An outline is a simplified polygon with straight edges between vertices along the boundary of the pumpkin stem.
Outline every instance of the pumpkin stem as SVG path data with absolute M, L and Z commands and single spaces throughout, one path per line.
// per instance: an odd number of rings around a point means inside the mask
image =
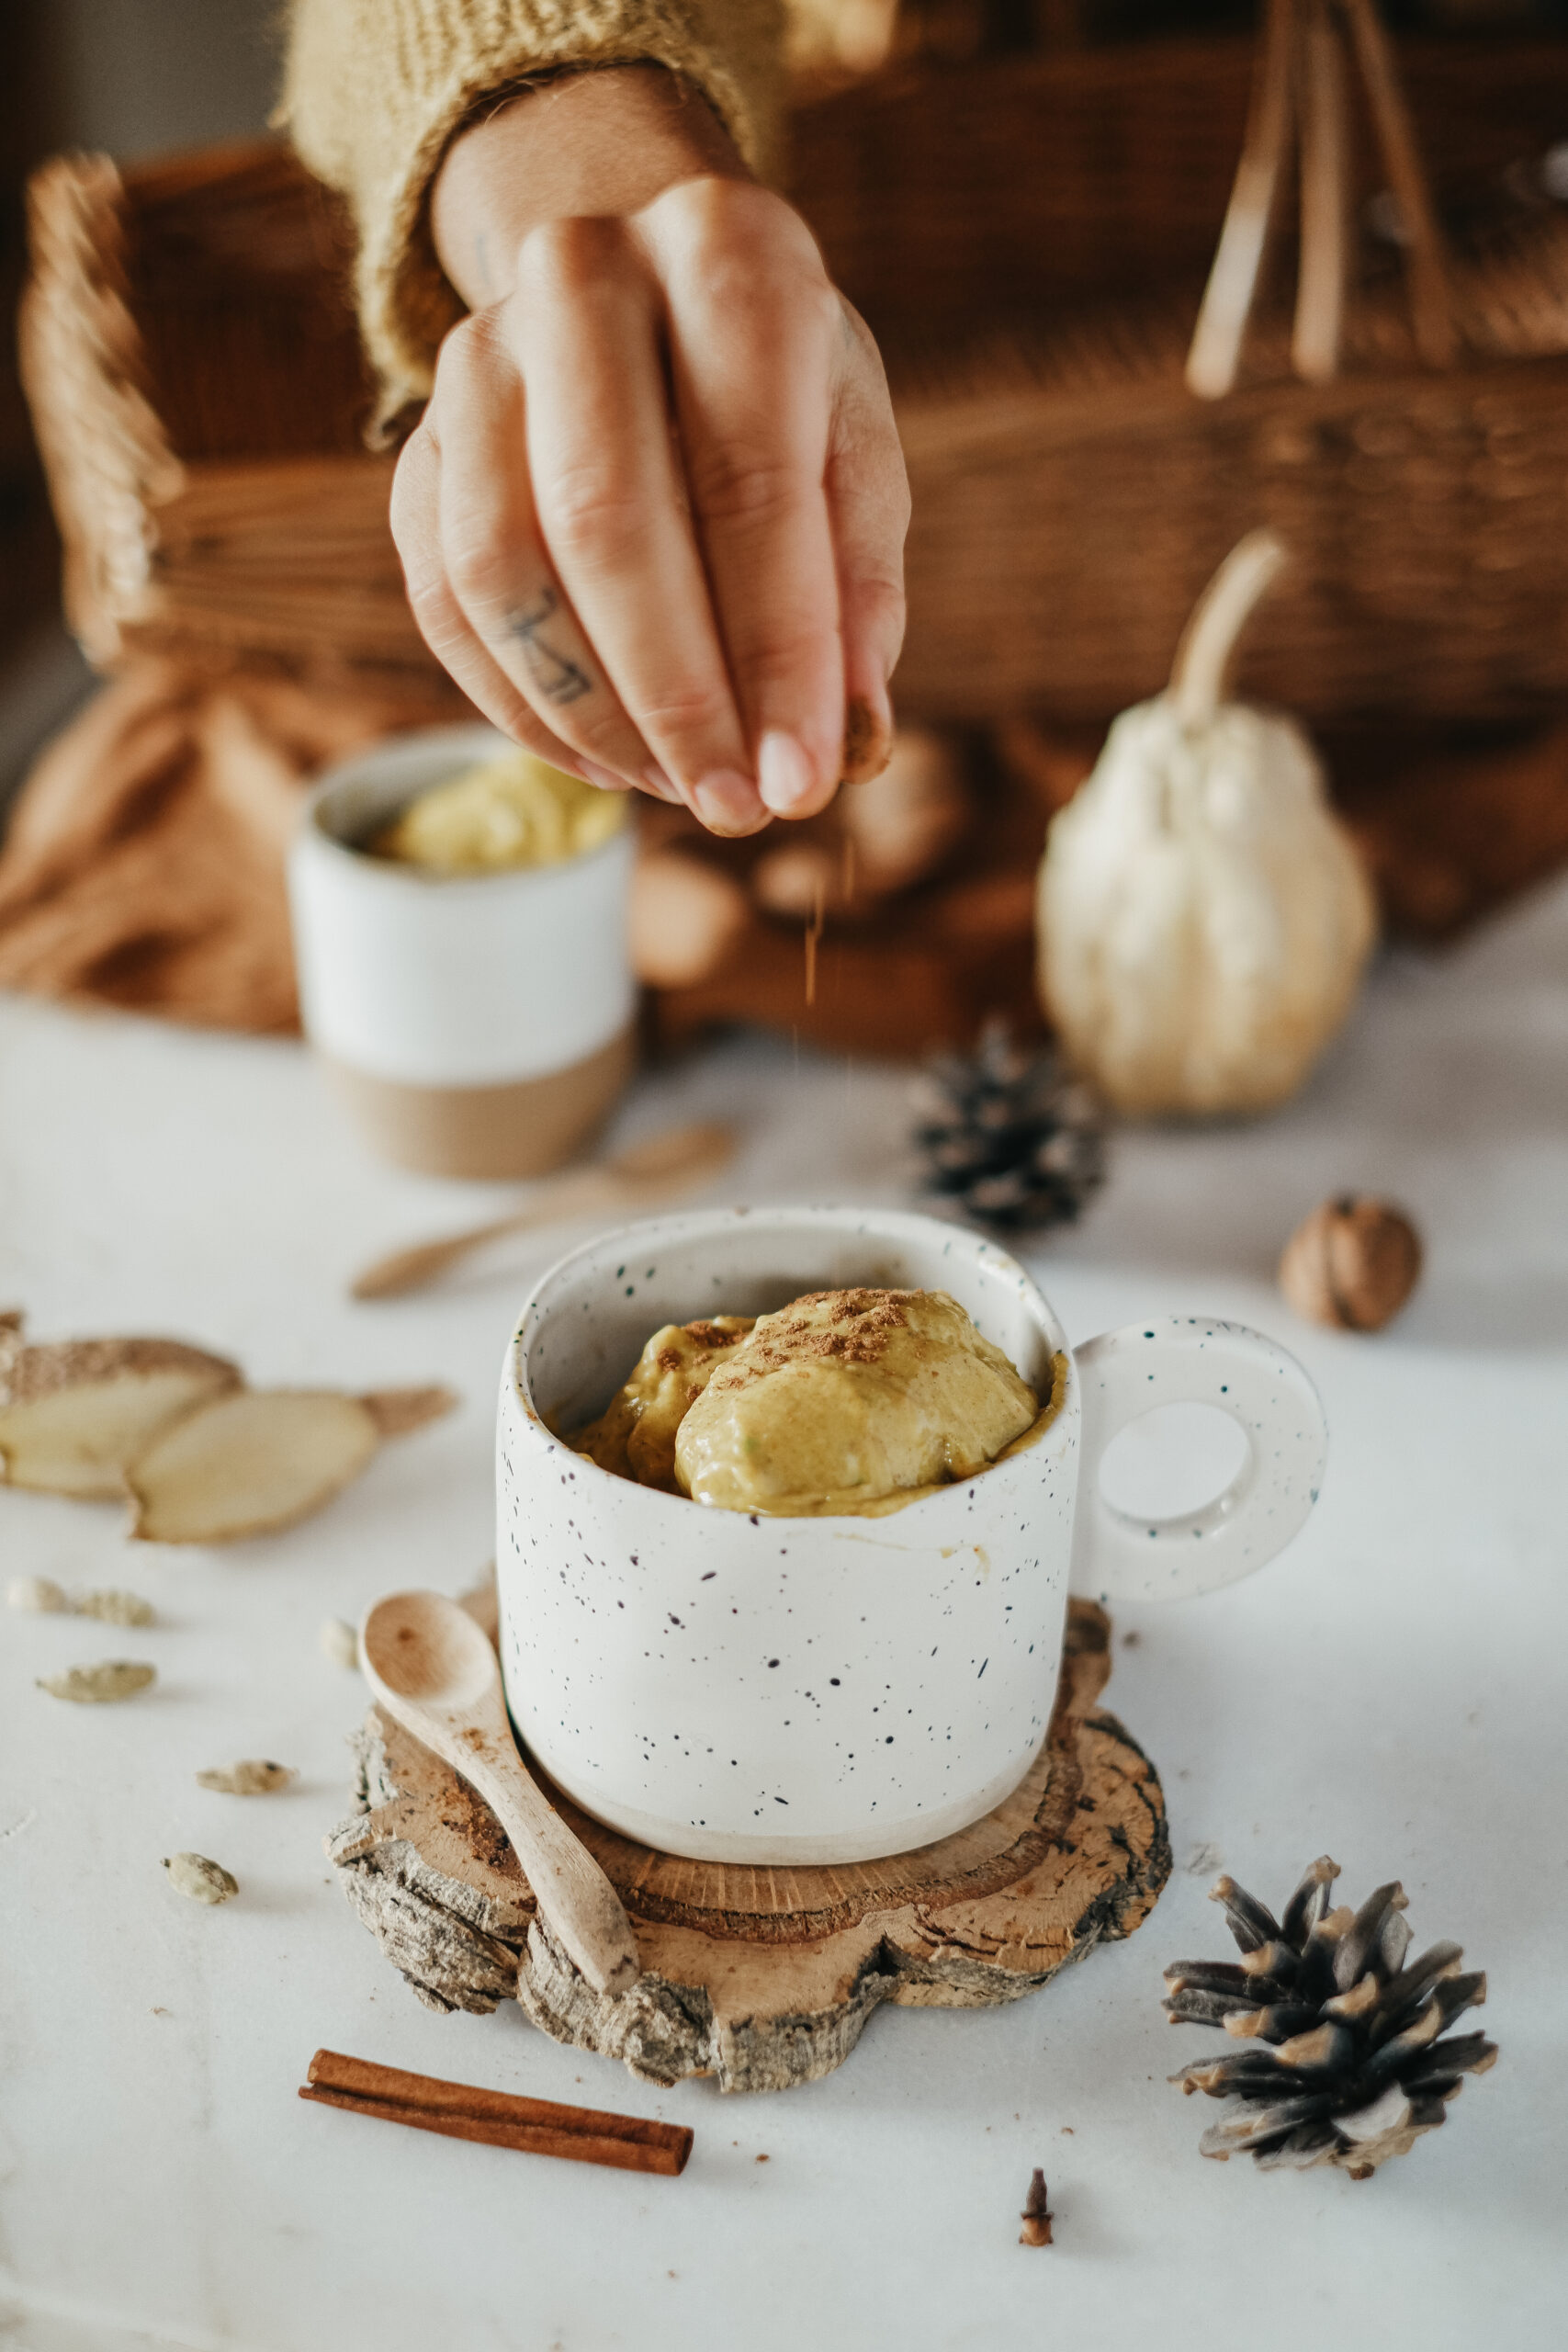
M 1179 644 L 1168 689 L 1183 728 L 1197 729 L 1212 724 L 1224 694 L 1228 666 L 1244 627 L 1288 558 L 1284 542 L 1269 529 L 1258 529 L 1246 536 L 1223 561 L 1198 600 Z

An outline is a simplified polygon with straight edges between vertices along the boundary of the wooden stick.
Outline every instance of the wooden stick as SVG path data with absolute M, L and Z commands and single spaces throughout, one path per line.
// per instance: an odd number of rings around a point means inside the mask
M 1301 122 L 1301 254 L 1292 346 L 1292 365 L 1303 380 L 1319 384 L 1337 375 L 1348 262 L 1348 121 L 1342 43 L 1326 0 L 1307 0 L 1301 29 L 1300 84 Z
M 1201 398 L 1221 398 L 1234 387 L 1293 125 L 1292 93 L 1295 0 L 1270 0 L 1243 151 L 1220 239 L 1203 296 L 1187 364 L 1186 378 L 1190 390 Z
M 1444 241 L 1391 44 L 1372 0 L 1339 0 L 1347 14 L 1385 170 L 1398 204 L 1407 247 L 1407 268 L 1414 334 L 1420 356 L 1434 368 L 1451 368 L 1459 353 L 1450 296 Z
M 679 2177 L 689 2158 L 694 2136 L 687 2128 L 446 2082 L 321 2049 L 313 2055 L 299 2098 L 462 2140 L 664 2177 Z

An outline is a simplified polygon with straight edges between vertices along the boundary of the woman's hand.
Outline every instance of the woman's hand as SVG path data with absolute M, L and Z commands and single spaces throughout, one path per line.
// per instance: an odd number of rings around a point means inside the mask
M 903 636 L 902 551 L 908 496 L 885 379 L 870 333 L 830 285 L 813 238 L 792 209 L 748 178 L 716 119 L 659 68 L 574 75 L 514 101 L 456 142 L 434 188 L 433 224 L 441 261 L 473 312 L 445 339 L 431 404 L 398 464 L 391 518 L 415 616 L 431 647 L 474 702 L 513 737 L 600 785 L 686 801 L 714 831 L 736 835 L 824 807 L 841 777 L 874 775 L 886 760 L 892 727 L 887 684 Z

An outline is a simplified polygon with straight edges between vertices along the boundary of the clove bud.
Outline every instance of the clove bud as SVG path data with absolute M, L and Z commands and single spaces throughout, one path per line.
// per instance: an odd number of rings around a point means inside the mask
M 1053 2244 L 1053 2218 L 1048 2210 L 1048 2195 L 1043 2169 L 1037 2167 L 1033 2171 L 1021 2218 L 1023 2223 L 1019 2243 L 1032 2246 L 1043 2246 Z

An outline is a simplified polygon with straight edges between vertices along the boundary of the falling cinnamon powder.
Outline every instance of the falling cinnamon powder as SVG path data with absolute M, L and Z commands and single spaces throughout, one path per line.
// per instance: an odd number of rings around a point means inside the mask
M 814 1006 L 816 1000 L 818 958 L 817 950 L 825 926 L 825 891 L 822 878 L 818 875 L 814 887 L 813 914 L 805 933 L 805 1000 L 807 1006 Z

